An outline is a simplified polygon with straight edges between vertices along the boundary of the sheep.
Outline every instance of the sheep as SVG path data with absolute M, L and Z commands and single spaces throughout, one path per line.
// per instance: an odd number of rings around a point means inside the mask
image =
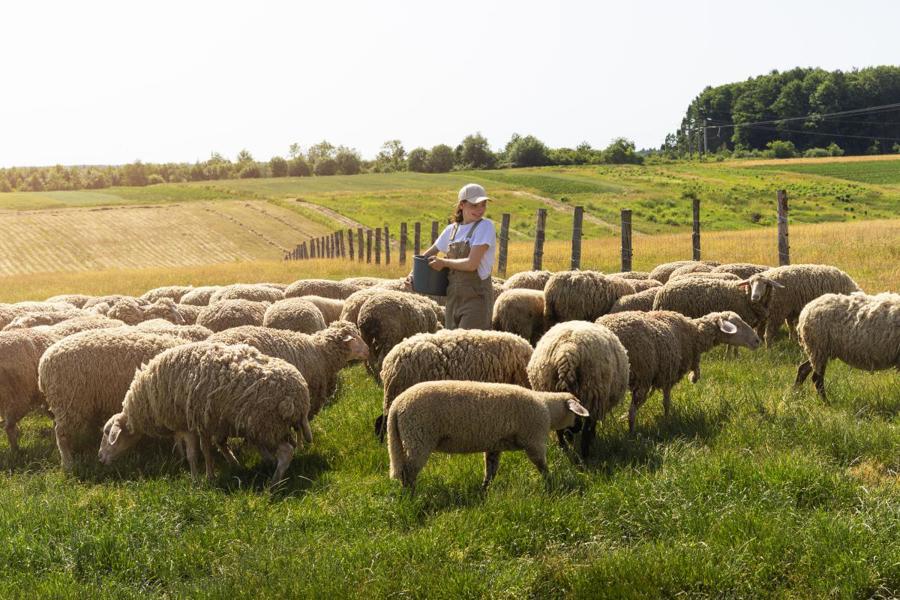
M 772 344 L 782 323 L 787 321 L 793 339 L 800 313 L 806 304 L 818 297 L 828 293 L 847 294 L 863 291 L 850 276 L 836 267 L 827 265 L 807 264 L 799 264 L 776 267 L 750 277 L 746 282 L 750 289 L 750 299 L 753 304 L 765 307 L 768 314 L 765 325 L 765 340 L 767 347 Z
M 136 371 L 140 366 L 162 351 L 186 343 L 174 337 L 122 327 L 115 329 L 87 331 L 61 339 L 48 348 L 41 358 L 38 367 L 38 385 L 54 418 L 57 444 L 63 469 L 70 472 L 74 464 L 73 450 L 87 437 L 94 446 L 98 440 L 90 434 L 99 432 L 102 425 L 110 416 L 120 411 L 123 398 Z
M 697 261 L 692 261 L 675 269 L 670 273 L 668 281 L 671 281 L 685 275 L 693 273 L 704 272 L 711 272 L 715 265 L 712 265 Z
M 209 301 L 210 305 L 226 300 L 244 300 L 258 302 L 275 302 L 286 297 L 282 291 L 267 284 L 231 284 L 223 287 L 212 294 Z
M 135 301 L 141 305 L 151 304 L 145 300 L 131 296 L 119 294 L 111 294 L 113 295 L 98 296 L 91 298 L 83 305 L 82 309 L 89 309 L 96 306 L 104 304 L 111 308 L 116 302 L 125 299 L 130 299 Z
M 368 345 L 370 352 L 367 365 L 373 375 L 378 380 L 384 359 L 388 352 L 401 341 L 418 333 L 432 333 L 443 327 L 437 315 L 443 312 L 436 304 L 424 297 L 400 292 L 385 290 L 365 302 L 359 312 L 357 322 L 362 339 Z
M 738 276 L 741 279 L 746 279 L 757 273 L 761 273 L 769 269 L 769 266 L 749 263 L 728 263 L 714 267 L 711 273 L 731 273 Z
M 341 314 L 344 306 L 344 300 L 326 298 L 319 296 L 312 295 L 310 296 L 303 296 L 302 298 L 316 306 L 322 314 L 326 325 L 340 319 Z
M 715 279 L 729 281 L 741 281 L 740 277 L 735 274 L 724 272 L 695 271 L 678 274 L 674 273 L 669 279 L 669 283 L 681 279 L 695 277 L 710 279 Z
M 263 326 L 272 328 L 289 330 L 309 334 L 324 329 L 326 325 L 322 312 L 317 306 L 304 298 L 296 297 L 281 300 L 268 307 L 264 315 Z
M 548 324 L 552 325 L 560 322 L 574 320 L 592 320 L 608 312 L 617 299 L 636 291 L 629 281 L 616 277 L 608 277 L 596 271 L 566 271 L 552 274 L 545 287 L 545 314 Z
M 362 276 L 358 277 L 352 277 L 341 280 L 341 282 L 345 284 L 362 288 L 368 288 L 374 286 L 383 284 L 392 281 L 392 279 L 366 276 Z
M 654 389 L 662 390 L 665 416 L 669 416 L 671 390 L 688 371 L 692 371 L 691 382 L 699 381 L 701 355 L 715 346 L 722 343 L 756 349 L 760 344 L 759 338 L 750 326 L 735 313 L 730 311 L 713 313 L 692 320 L 674 311 L 653 311 L 649 312 L 624 312 L 606 315 L 597 319 L 596 323 L 605 326 L 616 335 L 628 353 L 630 369 L 629 382 L 632 398 L 628 417 L 630 433 L 634 431 L 637 411 Z
M 214 334 L 208 340 L 230 344 L 247 343 L 267 355 L 283 359 L 297 367 L 307 381 L 310 393 L 309 419 L 313 418 L 333 396 L 337 388 L 338 372 L 354 360 L 367 360 L 369 352 L 354 324 L 338 320 L 320 331 L 310 335 L 289 331 L 250 326 L 240 327 Z
M 627 271 L 623 272 L 612 273 L 608 275 L 613 276 L 619 277 L 623 279 L 639 281 L 640 280 L 647 280 L 652 279 L 649 277 L 650 273 L 649 272 L 641 271 Z
M 213 331 L 205 327 L 198 325 L 177 325 L 163 319 L 152 319 L 138 324 L 134 326 L 135 329 L 147 331 L 163 335 L 167 335 L 193 342 L 207 340 L 213 333 Z
M 637 293 L 662 286 L 663 284 L 657 280 L 649 279 L 640 280 L 636 279 L 627 279 L 628 283 L 633 287 L 636 293 Z M 621 277 L 620 277 L 620 279 L 626 279 Z
M 85 311 L 75 308 L 63 310 L 55 310 L 51 312 L 29 312 L 23 313 L 16 317 L 6 325 L 0 329 L 3 331 L 10 331 L 20 329 L 25 329 L 45 325 L 53 325 L 74 318 L 87 315 Z
M 185 321 L 172 299 L 167 297 L 162 297 L 151 304 L 140 304 L 137 300 L 130 298 L 123 298 L 114 303 L 105 313 L 107 317 L 120 320 L 129 325 L 135 325 L 140 322 L 156 318 L 162 318 L 176 324 L 184 324 Z
M 505 291 L 500 295 L 493 307 L 492 328 L 498 331 L 504 331 L 518 335 L 527 340 L 533 347 L 548 328 L 544 315 L 545 301 L 544 292 L 540 290 L 521 288 L 514 288 Z
M 461 453 L 484 452 L 486 469 L 481 488 L 486 490 L 497 472 L 502 451 L 523 450 L 542 476 L 547 477 L 546 447 L 548 432 L 574 426 L 576 415 L 585 417 L 589 414 L 570 393 L 537 392 L 515 385 L 466 381 L 433 381 L 416 384 L 399 395 L 392 405 L 387 417 L 387 431 L 391 478 L 400 480 L 404 487 L 414 488 L 416 478 L 432 452 Z
M 367 300 L 376 296 L 385 291 L 382 287 L 370 287 L 355 292 L 345 299 L 344 304 L 339 319 L 355 323 L 357 322 L 359 311 Z
M 506 280 L 503 285 L 504 289 L 508 290 L 513 289 L 526 289 L 543 290 L 552 274 L 550 271 L 542 270 L 534 270 L 520 272 L 513 275 Z
M 84 331 L 99 329 L 107 329 L 125 326 L 124 322 L 99 315 L 85 315 L 72 318 L 47 327 L 48 330 L 57 334 L 60 338 Z
M 629 362 L 626 349 L 614 334 L 607 327 L 584 321 L 570 321 L 555 325 L 542 337 L 535 348 L 527 367 L 528 376 L 531 388 L 538 391 L 568 392 L 574 395 L 590 414 L 581 432 L 581 456 L 586 459 L 595 434 L 596 425 L 624 396 L 627 389 L 629 373 Z M 567 446 L 562 432 L 558 432 L 560 446 Z
M 189 304 L 180 303 L 175 305 L 176 310 L 181 316 L 184 322 L 184 325 L 194 325 L 203 307 Z
M 713 261 L 703 261 L 683 260 L 660 264 L 649 273 L 649 278 L 657 280 L 665 284 L 668 280 L 671 274 L 678 269 L 693 264 L 704 264 L 712 267 L 719 266 L 720 263 Z
M 264 319 L 265 313 L 270 305 L 268 302 L 257 302 L 239 299 L 233 300 L 224 300 L 203 308 L 197 318 L 196 323 L 217 332 L 232 328 L 248 325 L 262 326 Z
M 124 398 L 120 411 L 106 422 L 98 456 L 101 462 L 108 465 L 146 435 L 161 437 L 173 436 L 184 441 L 192 476 L 198 475 L 197 446 L 204 455 L 207 479 L 214 478 L 213 441 L 236 435 L 256 444 L 265 452 L 274 452 L 278 462 L 270 485 L 281 480 L 292 459 L 296 443 L 295 430 L 300 431 L 304 442 L 312 443 L 312 434 L 308 420 L 309 392 L 304 378 L 296 368 L 283 360 L 266 356 L 250 346 L 199 342 L 161 352 L 136 374 Z
M 193 290 L 193 286 L 175 285 L 152 288 L 139 297 L 148 302 L 152 303 L 161 298 L 170 298 L 173 302 L 178 303 L 184 295 Z
M 62 294 L 48 298 L 45 302 L 52 303 L 67 303 L 77 308 L 83 308 L 84 304 L 94 296 L 82 294 Z
M 517 335 L 505 332 L 455 329 L 415 335 L 397 344 L 385 357 L 380 374 L 383 385 L 383 412 L 375 421 L 375 432 L 383 441 L 387 416 L 392 402 L 401 393 L 418 382 L 444 380 L 467 380 L 514 384 L 528 387 L 527 364 L 533 350 L 528 342 Z
M 887 292 L 876 295 L 866 295 L 862 293 L 844 294 L 825 294 L 809 302 L 800 313 L 797 330 L 800 344 L 807 358 L 798 368 L 795 386 L 801 385 L 810 373 L 818 393 L 823 401 L 827 400 L 824 385 L 825 370 L 829 359 L 838 358 L 850 366 L 871 371 L 894 368 L 900 370 L 900 294 Z
M 284 293 L 284 298 L 315 295 L 327 298 L 338 299 L 342 300 L 348 298 L 352 293 L 364 288 L 363 286 L 350 284 L 344 282 L 322 279 L 301 279 L 290 284 L 286 289 Z
M 14 304 L 0 304 L 0 329 L 6 326 L 18 317 L 29 314 L 60 312 L 67 312 L 72 313 L 76 308 L 70 304 L 61 302 L 22 302 Z
M 686 277 L 675 281 L 668 282 L 658 291 L 651 310 L 672 310 L 691 318 L 698 318 L 712 312 L 731 311 L 736 313 L 753 328 L 765 322 L 767 312 L 764 306 L 750 301 L 750 295 L 745 286 L 738 282 L 698 277 Z
M 411 276 L 409 277 L 396 279 L 373 286 L 373 289 L 400 291 L 426 297 L 441 306 L 445 306 L 447 297 L 423 294 L 415 291 L 412 286 Z M 492 277 L 492 287 L 496 296 L 497 286 Z
M 198 306 L 205 306 L 209 305 L 211 296 L 222 288 L 222 286 L 200 286 L 202 287 L 197 287 L 186 293 L 179 301 L 182 304 Z
M 608 314 L 617 313 L 627 311 L 649 311 L 653 309 L 653 302 L 662 286 L 656 286 L 631 294 L 622 297 L 617 300 L 610 309 Z

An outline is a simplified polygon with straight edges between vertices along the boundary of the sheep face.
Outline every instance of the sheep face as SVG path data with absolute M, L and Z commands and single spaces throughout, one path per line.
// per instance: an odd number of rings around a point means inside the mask
M 768 304 L 768 302 L 771 298 L 771 294 L 774 289 L 782 289 L 786 286 L 782 284 L 764 276 L 757 274 L 741 282 L 740 285 L 745 286 L 749 286 L 750 290 L 750 298 L 751 302 Z
M 347 333 L 342 339 L 342 341 L 346 346 L 349 352 L 349 360 L 359 360 L 366 361 L 369 357 L 369 349 L 366 343 L 358 334 L 354 333 L 353 334 Z
M 110 464 L 120 456 L 134 446 L 136 442 L 141 438 L 140 434 L 129 432 L 126 426 L 127 418 L 123 413 L 118 413 L 110 418 L 104 426 L 101 444 L 98 454 L 98 458 L 100 462 L 106 465 Z
M 729 345 L 745 347 L 754 350 L 759 347 L 761 342 L 755 331 L 739 316 L 735 312 L 722 312 L 717 321 L 717 324 L 722 335 L 722 341 Z

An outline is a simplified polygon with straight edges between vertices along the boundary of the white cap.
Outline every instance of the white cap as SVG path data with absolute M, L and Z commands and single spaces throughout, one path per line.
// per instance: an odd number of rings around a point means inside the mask
M 485 190 L 480 184 L 470 183 L 461 188 L 458 195 L 458 201 L 465 201 L 471 204 L 477 204 L 490 199 L 487 195 Z

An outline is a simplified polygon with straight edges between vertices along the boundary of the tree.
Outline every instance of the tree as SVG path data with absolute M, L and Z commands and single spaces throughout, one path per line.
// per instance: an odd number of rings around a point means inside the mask
M 224 158 L 221 154 L 214 152 L 204 165 L 205 180 L 217 180 L 226 179 L 231 176 L 232 166 L 231 162 Z
M 269 167 L 272 177 L 283 177 L 287 175 L 288 171 L 288 163 L 284 158 L 277 156 L 274 157 L 269 160 Z
M 766 146 L 774 158 L 782 159 L 785 158 L 794 158 L 797 154 L 795 145 L 791 141 L 777 140 L 769 141 Z
M 359 154 L 355 149 L 339 146 L 337 150 L 334 160 L 336 164 L 337 172 L 344 175 L 354 175 L 359 173 L 361 169 L 361 159 Z
M 243 165 L 246 163 L 250 163 L 254 162 L 254 159 L 249 151 L 243 148 L 238 154 L 236 160 L 239 165 Z
M 292 177 L 297 177 L 312 176 L 312 170 L 309 164 L 302 155 L 298 155 L 291 160 L 288 164 L 288 174 Z
M 334 159 L 336 152 L 336 148 L 324 139 L 323 141 L 310 147 L 307 156 L 308 162 L 315 168 L 319 162 L 329 159 Z
M 448 172 L 453 168 L 454 158 L 453 149 L 449 146 L 444 144 L 440 144 L 433 147 L 430 152 L 428 158 L 428 171 L 435 173 L 441 173 Z
M 507 144 L 504 152 L 507 161 L 512 165 L 518 167 L 541 166 L 545 165 L 549 163 L 548 152 L 546 145 L 535 137 L 530 135 L 523 137 L 518 134 L 513 134 L 512 138 Z
M 336 174 L 338 166 L 336 160 L 333 158 L 324 158 L 319 160 L 315 163 L 314 172 L 316 176 L 330 176 Z
M 26 191 L 44 191 L 44 185 L 42 180 L 38 172 L 34 172 L 26 181 Z
M 124 183 L 128 186 L 146 186 L 148 183 L 148 178 L 145 166 L 140 160 L 136 160 L 135 162 L 124 166 Z
M 623 137 L 619 137 L 614 139 L 602 152 L 603 162 L 611 164 L 643 164 L 643 158 L 639 155 L 635 153 L 635 146 L 634 142 Z
M 242 179 L 247 178 L 257 178 L 261 177 L 261 170 L 259 166 L 256 162 L 251 162 L 243 161 L 243 166 L 237 175 Z
M 377 172 L 393 172 L 406 170 L 407 166 L 406 161 L 406 153 L 401 141 L 396 139 L 387 141 L 383 144 L 381 150 L 376 157 L 375 162 Z
M 422 147 L 418 147 L 409 152 L 407 159 L 407 167 L 409 171 L 418 172 L 429 172 L 429 158 L 428 151 Z
M 289 154 L 292 158 L 296 158 L 302 154 L 302 150 L 300 144 L 295 142 L 295 143 L 290 144 L 289 149 Z
M 467 136 L 456 149 L 456 162 L 458 167 L 465 169 L 470 169 L 493 168 L 496 163 L 496 157 L 490 149 L 488 142 L 478 131 L 476 134 Z

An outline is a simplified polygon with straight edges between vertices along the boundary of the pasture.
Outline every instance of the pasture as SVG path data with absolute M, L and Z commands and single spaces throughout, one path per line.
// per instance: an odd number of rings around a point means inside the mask
M 545 484 L 521 453 L 505 453 L 491 491 L 481 493 L 482 456 L 432 456 L 412 497 L 387 477 L 388 455 L 372 434 L 372 422 L 381 410 L 381 389 L 360 365 L 343 370 L 336 400 L 312 421 L 314 443 L 297 451 L 286 482 L 271 493 L 264 488 L 271 471 L 253 448 L 239 448 L 245 469 L 220 467 L 216 481 L 195 484 L 168 443 L 157 444 L 103 468 L 92 451 L 79 457 L 73 475 L 62 474 L 48 418 L 34 415 L 23 420 L 22 456 L 13 461 L 4 435 L 0 439 L 0 597 L 358 597 L 823 598 L 892 598 L 900 596 L 900 387 L 897 372 L 866 373 L 835 361 L 828 367 L 829 402 L 821 402 L 811 385 L 791 387 L 802 352 L 784 336 L 774 346 L 728 358 L 720 347 L 703 357 L 703 377 L 696 385 L 684 380 L 673 391 L 673 413 L 664 418 L 658 392 L 640 410 L 635 434 L 627 433 L 627 399 L 600 424 L 590 459 L 582 465 L 549 443 L 550 481 Z M 302 277 L 402 276 L 409 267 L 334 260 L 283 262 L 273 244 L 287 246 L 304 231 L 316 236 L 332 229 L 325 214 L 296 206 L 295 197 L 368 225 L 445 218 L 459 184 L 481 178 L 498 199 L 489 210 L 493 217 L 519 201 L 523 228 L 510 244 L 509 274 L 531 267 L 530 219 L 545 197 L 560 205 L 547 222 L 560 221 L 545 249 L 544 268 L 568 268 L 568 205 L 595 203 L 598 220 L 617 218 L 618 207 L 645 201 L 634 241 L 636 270 L 691 255 L 689 226 L 649 221 L 652 214 L 690 215 L 688 191 L 699 194 L 710 217 L 702 235 L 704 259 L 777 263 L 775 228 L 746 221 L 743 211 L 773 203 L 776 187 L 793 184 L 798 208 L 791 226 L 792 262 L 827 262 L 845 268 L 869 293 L 900 289 L 900 201 L 891 185 L 715 164 L 676 164 L 642 169 L 605 167 L 427 175 L 405 174 L 166 185 L 141 189 L 139 199 L 115 189 L 108 210 L 91 210 L 98 198 L 0 199 L 0 256 L 16 258 L 0 266 L 0 303 L 43 298 L 65 292 L 137 294 L 152 287 L 175 283 L 289 282 Z M 611 230 L 595 222 L 581 252 L 584 268 L 618 270 L 619 242 Z M 852 214 L 837 196 L 852 191 Z M 37 205 L 48 202 L 83 203 L 74 208 Z M 729 196 L 746 198 L 746 203 L 721 204 Z M 125 221 L 135 242 L 121 238 Z

